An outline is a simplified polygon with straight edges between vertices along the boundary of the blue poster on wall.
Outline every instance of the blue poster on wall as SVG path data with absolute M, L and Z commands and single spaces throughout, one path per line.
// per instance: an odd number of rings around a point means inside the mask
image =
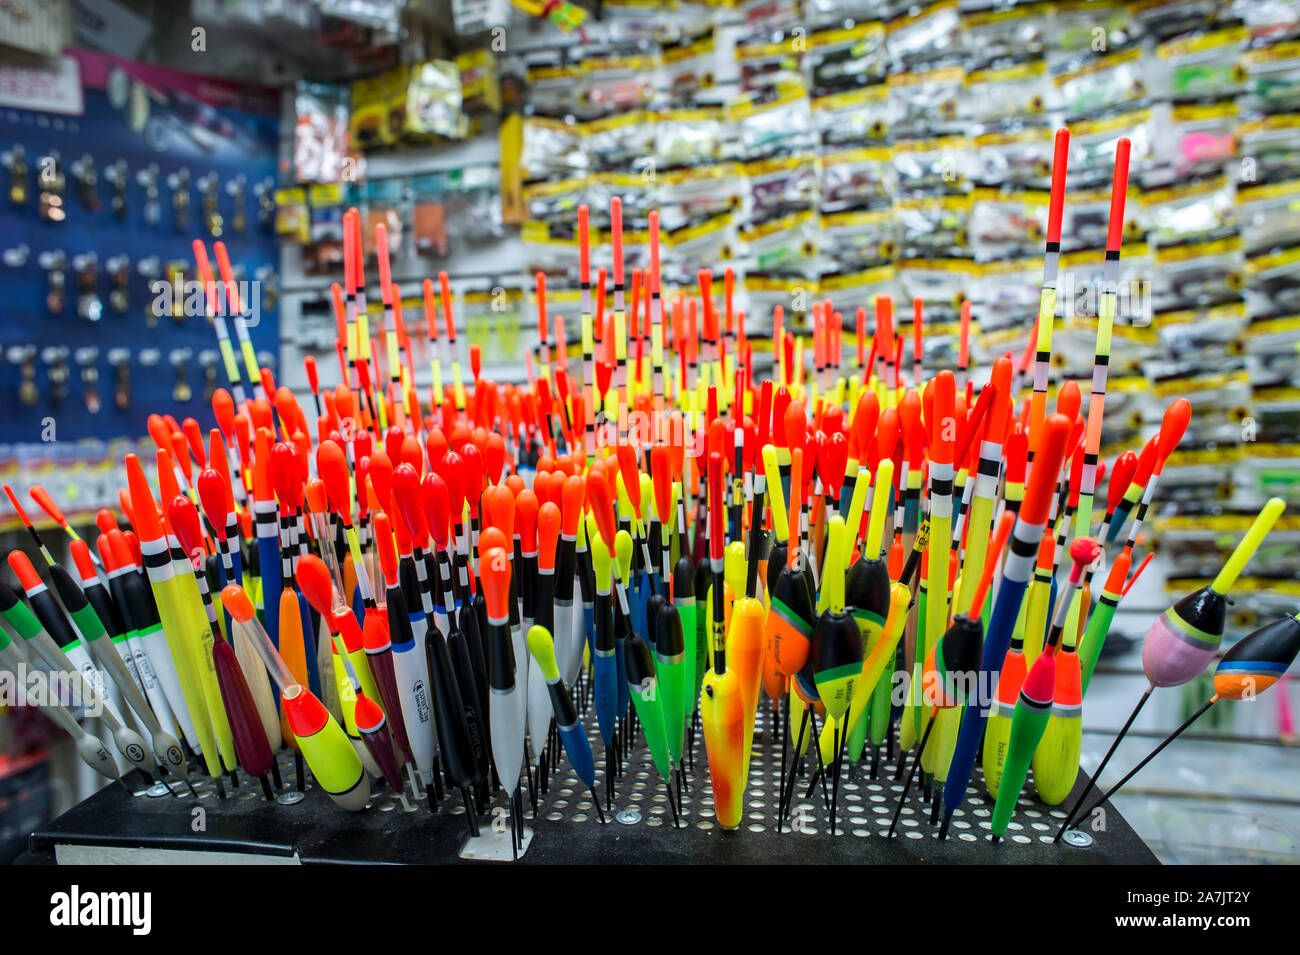
M 0 109 L 0 367 L 0 445 L 143 436 L 150 413 L 211 422 L 211 392 L 230 385 L 214 327 L 203 306 L 203 289 L 195 273 L 193 240 L 203 240 L 216 270 L 215 242 L 225 243 L 247 332 L 259 364 L 273 364 L 278 350 L 278 280 L 272 204 L 278 145 L 278 93 L 83 51 L 71 51 L 59 65 L 64 79 L 80 85 L 81 109 L 50 107 L 46 90 L 34 90 L 30 99 L 8 95 Z M 236 356 L 240 351 L 233 314 L 229 323 Z

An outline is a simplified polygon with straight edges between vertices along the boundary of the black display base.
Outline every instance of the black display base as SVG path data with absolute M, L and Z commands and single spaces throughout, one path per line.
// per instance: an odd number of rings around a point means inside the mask
M 779 834 L 776 830 L 781 734 L 765 732 L 771 710 L 760 711 L 742 823 L 736 831 L 723 831 L 714 817 L 702 734 L 696 733 L 694 772 L 688 772 L 681 827 L 674 830 L 664 785 L 638 737 L 601 826 L 586 788 L 573 777 L 566 759 L 550 775 L 534 816 L 524 789 L 526 823 L 534 837 L 519 863 L 554 864 L 890 864 L 905 863 L 1102 865 L 1155 864 L 1158 860 L 1112 806 L 1105 805 L 1104 828 L 1086 827 L 1092 843 L 1085 848 L 1051 843 L 1065 812 L 1022 796 L 1004 840 L 994 845 L 988 828 L 993 803 L 984 793 L 980 769 L 945 841 L 938 841 L 917 775 L 894 838 L 885 838 L 903 783 L 894 779 L 896 762 L 882 757 L 873 779 L 870 743 L 861 763 L 841 775 L 835 836 L 831 836 L 822 788 L 808 798 L 809 772 L 799 778 L 790 822 Z M 29 843 L 34 860 L 74 859 L 81 847 L 94 847 L 118 862 L 165 862 L 173 851 L 251 854 L 248 861 L 421 864 L 459 862 L 470 830 L 459 795 L 448 795 L 434 814 L 423 797 L 406 813 L 388 788 L 378 788 L 367 810 L 351 814 L 335 806 L 308 778 L 304 799 L 292 806 L 266 801 L 256 780 L 246 779 L 222 801 L 209 780 L 194 778 L 198 799 L 176 783 L 172 787 L 184 796 L 132 794 L 120 783 L 111 784 L 32 835 Z M 500 791 L 478 823 L 484 832 L 509 821 Z M 598 769 L 597 794 L 605 801 L 604 748 L 598 733 L 591 731 Z M 287 752 L 280 755 L 280 772 L 288 790 L 294 783 L 293 759 Z M 1082 771 L 1067 807 L 1088 781 Z

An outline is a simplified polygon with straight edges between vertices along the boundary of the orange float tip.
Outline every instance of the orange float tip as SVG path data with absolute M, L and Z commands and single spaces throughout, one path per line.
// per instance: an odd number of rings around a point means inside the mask
M 621 475 L 626 492 L 631 502 L 635 514 L 639 520 L 641 516 L 641 498 L 640 475 L 636 451 L 630 444 L 619 444 L 616 450 L 619 471 Z
M 562 516 L 561 527 L 562 533 L 567 537 L 576 537 L 582 517 L 583 509 L 587 493 L 587 482 L 585 478 L 577 474 L 564 480 L 561 493 L 561 512 Z
M 512 549 L 512 542 L 501 529 L 496 527 L 486 527 L 481 532 L 478 544 L 480 559 L 484 559 L 487 553 L 494 548 L 499 548 L 508 552 Z
M 650 452 L 651 473 L 655 500 L 656 513 L 660 521 L 666 522 L 671 519 L 672 481 L 670 454 L 669 448 L 660 446 L 653 448 Z
M 325 487 L 330 503 L 346 524 L 350 522 L 350 502 L 349 495 L 350 475 L 344 449 L 332 440 L 328 440 L 321 443 L 317 450 L 317 472 Z
M 1044 435 L 1020 512 L 1020 516 L 1028 525 L 1041 524 L 1047 520 L 1049 507 L 1064 456 L 1072 425 L 1071 421 L 1064 415 L 1057 413 L 1047 417 L 1044 422 Z
M 32 523 L 12 489 L 10 485 L 6 484 L 4 490 L 21 521 L 26 526 L 31 527 Z
M 802 402 L 792 400 L 785 407 L 783 419 L 783 429 L 786 446 L 792 449 L 805 449 L 807 439 L 807 428 L 806 411 Z
M 259 429 L 265 428 L 269 430 L 273 428 L 273 416 L 271 404 L 266 398 L 258 397 L 250 401 L 248 405 L 248 413 L 254 428 Z
M 1023 484 L 1027 470 L 1028 452 L 1028 437 L 1024 426 L 1016 422 L 1006 440 L 1005 454 L 1007 463 L 1006 479 L 1008 483 Z
M 490 486 L 484 493 L 484 504 L 490 524 L 501 531 L 507 540 L 512 540 L 515 535 L 515 497 L 509 489 L 502 486 Z
M 424 465 L 424 455 L 417 438 L 412 435 L 405 435 L 400 450 L 400 459 L 402 464 L 406 464 L 412 467 L 418 476 L 423 473 Z
M 172 454 L 163 449 L 158 449 L 156 456 L 160 501 L 165 501 L 180 492 L 179 483 L 175 473 Z
M 309 355 L 304 358 L 304 366 L 310 389 L 314 395 L 319 395 L 319 381 L 317 364 L 314 356 Z
M 724 518 L 725 510 L 723 499 L 723 456 L 715 452 L 710 454 L 708 470 L 708 503 L 709 507 L 710 559 L 715 562 L 724 560 Z
M 333 586 L 326 564 L 318 557 L 310 553 L 299 558 L 296 575 L 300 590 L 314 609 L 327 618 L 333 609 Z
M 547 502 L 537 512 L 537 550 L 539 567 L 548 570 L 554 569 L 556 552 L 562 524 L 561 509 L 553 502 Z
M 463 488 L 472 513 L 477 512 L 484 481 L 484 472 L 482 456 L 477 447 L 471 443 L 467 443 L 461 453 L 461 467 L 463 478 Z
M 40 485 L 34 485 L 29 488 L 29 493 L 32 498 L 51 519 L 61 526 L 67 527 L 67 521 L 62 511 L 45 488 Z
M 513 495 L 514 501 L 514 519 L 515 531 L 520 540 L 521 551 L 525 553 L 532 553 L 537 550 L 538 544 L 540 505 L 539 499 L 533 491 L 523 487 L 517 494 L 506 486 L 505 491 Z M 559 508 L 556 506 L 557 530 L 558 535 Z
M 395 507 L 415 540 L 422 544 L 428 532 L 422 511 L 421 480 L 415 469 L 411 465 L 403 463 L 394 470 L 392 477 L 393 500 Z
M 330 719 L 329 713 L 319 699 L 306 688 L 299 686 L 295 695 L 282 694 L 282 702 L 285 718 L 291 732 L 298 739 L 310 738 L 320 731 Z
M 380 562 L 386 583 L 389 587 L 396 586 L 398 579 L 398 556 L 390 519 L 387 514 L 381 511 L 375 515 L 374 522 L 375 537 L 378 545 Z
M 168 447 L 170 443 L 170 431 L 162 417 L 157 414 L 150 414 L 147 419 L 147 429 L 152 439 L 157 447 Z
M 494 484 L 500 483 L 505 466 L 506 454 L 506 448 L 504 438 L 499 433 L 492 433 L 486 439 L 483 452 L 485 468 L 489 481 Z
M 1107 510 L 1114 510 L 1131 484 L 1138 465 L 1138 455 L 1129 448 L 1118 455 L 1110 470 L 1110 479 L 1107 492 Z
M 201 561 L 205 554 L 200 520 L 196 509 L 188 497 L 182 494 L 172 496 L 167 506 L 168 522 L 183 551 L 192 564 L 197 559 Z
M 1158 432 L 1150 438 L 1139 455 L 1137 468 L 1134 474 L 1133 484 L 1141 488 L 1145 487 L 1155 469 L 1158 460 L 1159 440 L 1160 436 Z
M 429 532 L 440 549 L 446 547 L 450 540 L 451 507 L 448 486 L 441 476 L 432 472 L 425 475 L 421 483 L 421 500 Z
M 106 573 L 111 573 L 123 565 L 119 562 L 114 551 L 109 533 L 105 532 L 100 534 L 96 542 L 96 546 Z M 121 531 L 112 531 L 120 535 Z
M 18 579 L 21 587 L 25 592 L 44 585 L 29 558 L 22 550 L 11 550 L 8 555 L 8 562 L 13 572 Z
M 441 428 L 434 426 L 429 432 L 426 442 L 426 449 L 430 466 L 436 468 L 440 466 L 449 449 L 447 437 Z
M 489 621 L 501 622 L 509 619 L 510 591 L 510 563 L 505 549 L 499 546 L 494 546 L 482 551 L 479 575 L 485 597 Z M 486 531 L 480 541 L 486 540 Z
M 373 733 L 382 728 L 385 722 L 385 715 L 381 707 L 362 692 L 357 692 L 354 713 L 354 721 L 359 731 L 363 733 Z M 367 625 L 366 630 L 370 629 Z
M 140 461 L 135 454 L 128 454 L 125 458 L 130 499 L 129 515 L 133 526 L 141 540 L 152 542 L 162 538 L 162 528 L 153 496 Z
M 1057 401 L 1057 412 L 1063 414 L 1073 422 L 1078 416 L 1081 405 L 1081 393 L 1077 382 L 1070 380 L 1062 384 L 1058 392 Z
M 392 477 L 394 469 L 391 459 L 385 451 L 377 449 L 370 454 L 367 477 L 374 491 L 379 503 L 379 509 L 387 511 L 391 509 L 392 501 Z
M 302 492 L 302 472 L 297 457 L 299 453 L 295 445 L 282 442 L 278 442 L 271 448 L 269 467 L 271 482 L 279 502 L 284 506 L 291 506 L 300 499 Z
M 95 523 L 101 534 L 106 534 L 111 531 L 119 529 L 116 519 L 109 510 L 105 508 L 101 508 L 96 514 Z
M 324 515 L 328 513 L 327 494 L 324 481 L 319 478 L 314 478 L 307 481 L 305 494 L 308 507 L 312 512 Z
M 1181 441 L 1190 421 L 1192 410 L 1190 402 L 1185 398 L 1179 398 L 1174 401 L 1166 411 L 1163 417 L 1158 439 L 1157 454 L 1157 468 L 1162 469 L 1165 462 Z
M 206 466 L 206 456 L 202 430 L 197 420 L 191 417 L 186 417 L 182 423 L 182 428 L 191 454 L 200 469 Z
M 97 582 L 97 574 L 88 544 L 82 538 L 71 541 L 70 552 L 78 572 L 83 582 Z
M 587 497 L 592 509 L 598 530 L 609 552 L 613 554 L 617 527 L 615 521 L 613 496 L 607 477 L 601 469 L 593 469 L 587 478 Z
M 901 427 L 897 408 L 888 408 L 881 412 L 876 426 L 874 438 L 875 442 L 874 448 L 875 458 L 873 465 L 877 465 L 881 461 L 892 458 L 897 447 L 901 433 Z M 870 444 L 864 443 L 863 447 L 871 448 Z
M 139 567 L 134 557 L 132 548 L 124 532 L 115 530 L 107 535 L 107 548 L 112 552 L 112 564 L 106 561 L 106 566 L 125 567 Z

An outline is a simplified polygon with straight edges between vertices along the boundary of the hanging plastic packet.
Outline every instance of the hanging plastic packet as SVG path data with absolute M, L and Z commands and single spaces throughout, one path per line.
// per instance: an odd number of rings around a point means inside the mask
M 739 146 L 748 162 L 772 156 L 813 151 L 817 144 L 817 136 L 812 124 L 808 99 L 802 87 L 790 87 L 760 96 L 751 96 L 729 104 L 726 111 L 727 120 L 739 127 Z
M 903 62 L 909 70 L 915 69 L 914 60 L 958 51 L 961 43 L 961 18 L 956 0 L 941 0 L 907 9 L 900 15 L 890 20 L 887 26 L 887 44 L 890 55 L 894 60 Z
M 663 73 L 665 80 L 665 92 L 670 101 L 679 105 L 688 106 L 695 104 L 703 91 L 712 90 L 715 84 L 714 66 L 716 51 L 715 29 L 710 25 L 699 33 L 686 33 L 662 47 Z
M 884 147 L 869 147 L 824 153 L 821 158 L 820 199 L 823 214 L 857 209 L 887 209 L 897 189 L 897 180 L 892 161 L 892 151 Z
M 1124 242 L 1121 248 L 1119 272 L 1116 281 L 1116 300 L 1114 324 L 1116 330 L 1127 327 L 1150 329 L 1157 305 L 1156 298 L 1158 290 L 1165 283 L 1152 280 L 1157 273 L 1153 249 L 1138 235 L 1134 240 Z M 1081 246 L 1061 255 L 1057 294 L 1057 311 L 1067 322 L 1076 318 L 1095 321 L 1099 310 L 1106 258 L 1105 237 L 1104 232 L 1093 246 Z M 1146 336 L 1152 345 L 1156 343 L 1154 337 Z
M 1244 300 L 1239 298 L 1234 301 L 1206 308 L 1190 309 L 1173 309 L 1156 312 L 1153 325 L 1166 354 L 1174 361 L 1217 360 L 1230 360 L 1238 358 L 1244 351 L 1243 336 L 1247 321 L 1247 312 Z
M 1042 190 L 1050 188 L 1053 136 L 1052 126 L 1045 119 L 1028 126 L 1019 125 L 1009 130 L 990 130 L 973 137 L 970 158 L 970 176 L 978 185 L 1003 186 Z
M 961 303 L 968 298 L 967 291 L 977 273 L 976 263 L 959 249 L 945 256 L 911 256 L 900 259 L 896 264 L 897 282 L 903 302 L 919 298 L 928 304 L 928 320 L 941 321 L 940 312 L 954 319 L 953 330 L 956 330 L 956 320 Z
M 586 121 L 579 128 L 580 142 L 590 160 L 592 171 L 637 169 L 643 172 L 647 167 L 646 157 L 653 155 L 655 131 L 643 109 L 636 109 Z
M 469 133 L 469 122 L 462 109 L 462 91 L 460 70 L 452 60 L 431 60 L 411 66 L 406 90 L 403 135 L 418 141 L 438 138 L 451 139 L 465 139 Z
M 521 224 L 521 240 L 524 246 L 524 257 L 527 272 L 543 271 L 548 272 L 567 269 L 577 261 L 579 248 L 576 231 L 570 222 L 563 220 L 550 222 L 530 219 Z
M 590 161 L 582 145 L 579 128 L 559 120 L 535 116 L 525 118 L 523 129 L 523 142 L 520 160 L 524 181 L 568 179 L 587 175 L 590 167 Z
M 969 247 L 968 223 L 971 203 L 969 196 L 951 195 L 930 197 L 899 197 L 895 203 L 895 213 L 900 229 L 900 240 L 903 254 L 909 257 L 924 255 L 947 255 Z
M 1186 182 L 1176 179 L 1158 188 L 1145 188 L 1141 196 L 1144 221 L 1149 225 L 1151 238 L 1159 245 L 1174 244 L 1236 231 L 1236 211 L 1233 188 L 1220 170 L 1217 174 Z
M 838 92 L 859 89 L 883 82 L 890 66 L 885 41 L 885 26 L 882 20 L 868 20 L 849 27 L 838 26 L 816 31 L 809 39 L 810 50 L 809 59 L 813 95 L 819 97 Z
M 857 272 L 892 262 L 898 252 L 898 230 L 890 205 L 871 207 L 828 213 L 824 211 L 821 217 L 822 241 L 828 254 L 833 256 L 835 270 L 841 272 Z
M 605 116 L 641 108 L 651 101 L 654 94 L 653 77 L 660 64 L 659 57 L 641 52 L 621 54 L 611 53 L 589 57 L 582 63 L 586 73 L 585 98 L 596 116 Z
M 716 162 L 721 158 L 723 133 L 722 110 L 716 106 L 690 109 L 676 109 L 654 114 L 653 123 L 655 172 L 703 165 Z
M 819 133 L 824 149 L 851 148 L 861 145 L 884 145 L 893 126 L 902 116 L 902 104 L 889 98 L 887 85 L 881 83 L 856 90 L 834 93 L 814 98 L 811 103 L 812 119 Z
M 1245 88 L 1247 77 L 1246 68 L 1240 54 L 1247 37 L 1247 30 L 1242 24 L 1236 24 L 1199 31 L 1188 36 L 1180 36 L 1162 43 L 1156 49 L 1158 68 L 1150 72 L 1155 79 L 1153 94 L 1177 101 L 1209 97 L 1222 98 L 1235 96 Z
M 1007 256 L 1011 257 L 1026 256 L 1042 245 L 1046 229 L 1049 193 L 1038 191 L 978 187 L 973 192 L 969 225 L 970 243 L 977 259 L 984 261 Z
M 747 93 L 784 88 L 802 88 L 805 82 L 803 49 L 806 43 L 794 44 L 781 33 L 773 33 L 766 31 L 740 39 L 735 46 L 735 55 L 739 70 L 741 92 Z
M 495 166 L 479 165 L 451 171 L 448 176 L 448 194 L 446 198 L 446 213 L 456 224 L 455 237 L 471 245 L 481 245 L 501 240 L 505 236 L 499 180 Z M 415 217 L 415 228 L 417 247 L 420 240 L 419 225 L 419 211 L 417 206 Z
M 446 175 L 432 174 L 414 178 L 411 183 L 412 199 L 412 236 L 417 254 L 435 258 L 448 258 L 451 249 L 447 226 L 448 217 L 447 200 L 448 188 Z
M 502 99 L 496 59 L 488 48 L 481 48 L 456 55 L 455 63 L 460 75 L 462 108 L 467 113 L 501 113 Z
M 1172 164 L 1180 176 L 1218 170 L 1237 153 L 1238 104 L 1229 100 L 1214 103 L 1194 104 L 1174 104 L 1170 110 L 1169 135 L 1159 137 L 1157 157 Z
M 1055 4 L 1039 2 L 1022 2 L 1005 5 L 989 5 L 963 11 L 962 18 L 963 41 L 966 49 L 971 51 L 983 62 L 975 69 L 986 69 L 997 61 L 1003 61 L 1002 65 L 1011 65 L 1016 58 L 1041 58 L 1048 48 L 1052 34 L 1050 15 Z
M 819 232 L 816 213 L 811 208 L 758 219 L 752 219 L 739 233 L 739 238 L 745 245 L 756 270 L 761 272 L 780 271 L 803 271 L 814 275 L 817 269 L 811 261 L 818 253 Z
M 353 81 L 351 88 L 352 107 L 350 125 L 350 142 L 358 148 L 365 150 L 397 143 L 402 118 L 390 116 L 390 108 L 396 89 L 403 77 L 396 72 L 391 71 L 376 76 L 363 78 Z
M 893 108 L 897 114 L 895 135 L 916 138 L 949 133 L 958 134 L 965 128 L 959 117 L 959 105 L 965 81 L 965 70 L 961 64 L 939 61 L 914 71 L 891 73 L 886 81 Z
M 398 179 L 373 179 L 364 185 L 365 199 L 360 208 L 363 250 L 368 257 L 375 256 L 375 227 L 382 223 L 386 228 L 390 257 L 400 257 L 404 234 L 402 207 L 405 201 L 406 180 Z
M 1000 258 L 993 261 L 981 261 L 973 267 L 967 292 L 972 304 L 972 312 L 978 315 L 985 342 L 991 353 L 998 354 L 1023 345 L 1026 332 L 1024 316 L 1035 314 L 1039 300 L 1039 285 L 1042 275 L 1042 253 L 1018 258 Z
M 1250 50 L 1242 56 L 1247 73 L 1246 90 L 1241 102 L 1244 110 L 1261 114 L 1300 111 L 1300 41 L 1290 40 Z
M 578 207 L 587 201 L 589 179 L 584 177 L 556 180 L 531 182 L 523 188 L 523 196 L 530 220 L 547 224 L 574 223 Z
M 585 100 L 587 75 L 580 62 L 574 63 L 561 60 L 558 54 L 543 53 L 529 59 L 526 69 L 526 79 L 529 103 L 535 116 L 544 116 L 559 120 L 578 114 Z
M 802 9 L 800 0 L 742 0 L 734 5 L 738 7 L 744 30 L 747 35 L 764 32 L 774 35 L 778 33 L 789 33 L 803 23 Z M 734 6 L 729 1 L 717 4 L 723 7 Z
M 1132 16 L 1123 3 L 1096 2 L 1092 0 L 1060 0 L 1051 4 L 1052 28 L 1047 35 L 1049 68 L 1055 73 L 1058 69 L 1083 57 L 1108 50 L 1122 50 L 1142 37 L 1144 33 L 1141 23 Z
M 817 161 L 815 157 L 810 156 L 784 156 L 747 163 L 744 168 L 750 187 L 750 207 L 752 220 L 761 221 L 778 215 L 815 208 L 819 197 Z
M 969 190 L 970 141 L 962 136 L 947 136 L 938 138 L 912 139 L 896 142 L 893 148 L 893 165 L 900 195 L 926 198 L 945 195 L 964 194 Z
M 295 90 L 294 175 L 297 182 L 336 182 L 343 178 L 346 161 L 350 154 L 349 99 L 347 88 L 338 85 L 300 80 Z
M 1208 306 L 1234 299 L 1241 294 L 1245 283 L 1245 266 L 1240 236 L 1234 234 L 1211 240 L 1162 245 L 1156 252 L 1156 263 L 1162 277 L 1152 297 L 1156 311 L 1179 306 Z
M 1053 81 L 1067 117 L 1090 116 L 1126 103 L 1145 98 L 1149 91 L 1142 60 L 1143 52 L 1139 46 L 1099 55 L 1090 53 L 1077 59 L 1060 65 L 1053 73 Z
M 1042 117 L 1045 112 L 1058 108 L 1058 97 L 1054 85 L 1050 82 L 1045 59 L 1035 54 L 1033 59 L 1027 59 L 1007 65 L 998 65 L 973 71 L 966 75 L 966 91 L 962 99 L 963 111 L 969 119 L 983 123 L 1005 123 L 1009 120 L 1027 117 Z

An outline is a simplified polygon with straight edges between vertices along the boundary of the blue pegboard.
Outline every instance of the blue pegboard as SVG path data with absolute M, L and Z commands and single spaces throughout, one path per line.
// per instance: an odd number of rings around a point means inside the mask
M 160 317 L 152 328 L 145 313 L 157 296 L 137 264 L 156 256 L 163 271 L 169 261 L 185 261 L 188 279 L 193 279 L 191 241 L 201 237 L 211 250 L 214 239 L 206 227 L 199 181 L 214 172 L 220 183 L 217 210 L 223 220 L 222 235 L 237 273 L 248 279 L 267 273 L 258 305 L 259 319 L 248 330 L 256 351 L 278 355 L 278 309 L 273 306 L 278 255 L 271 216 L 261 217 L 256 187 L 264 184 L 273 193 L 278 147 L 278 107 L 275 93 L 77 50 L 85 103 L 83 115 L 65 116 L 14 108 L 0 108 L 0 153 L 22 145 L 28 167 L 26 204 L 16 206 L 9 195 L 10 172 L 0 167 L 0 253 L 0 289 L 0 444 L 143 435 L 150 412 L 211 420 L 200 354 L 217 350 L 216 334 L 204 316 Z M 56 149 L 66 181 L 64 222 L 50 222 L 39 215 L 41 158 Z M 98 257 L 96 290 L 103 309 L 99 321 L 89 321 L 77 311 L 77 278 L 70 262 L 87 251 Z M 66 300 L 60 315 L 47 308 L 48 276 L 40 258 L 61 249 L 68 259 Z M 42 349 L 61 345 L 69 348 L 67 399 L 56 407 Z M 87 345 L 98 348 L 99 412 L 88 412 L 76 352 Z M 12 346 L 36 345 L 36 404 L 21 401 L 22 368 L 8 360 Z M 130 349 L 130 408 L 119 409 L 114 399 L 116 369 L 108 359 L 113 349 Z M 109 306 L 113 283 L 106 266 L 116 255 L 129 257 L 129 282 L 124 313 Z M 175 220 L 168 178 L 184 170 L 189 174 L 189 217 L 183 229 Z M 96 211 L 85 206 L 73 164 L 88 153 L 97 171 Z M 173 397 L 177 376 L 168 354 L 183 347 L 191 350 L 186 376 L 193 395 L 184 402 Z M 121 159 L 126 164 L 126 214 L 120 219 L 112 206 L 116 190 L 107 170 Z M 148 189 L 137 174 L 156 165 L 160 211 L 156 223 L 146 220 Z M 237 201 L 225 186 L 243 176 L 245 223 L 241 232 L 233 229 Z M 156 366 L 141 365 L 141 353 L 150 347 L 161 352 Z M 228 387 L 224 366 L 217 360 L 216 386 Z

